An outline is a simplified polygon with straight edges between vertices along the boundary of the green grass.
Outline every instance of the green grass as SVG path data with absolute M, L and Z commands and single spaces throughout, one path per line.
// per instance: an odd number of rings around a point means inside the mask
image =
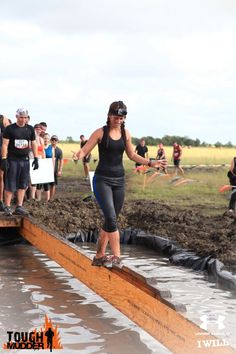
M 182 164 L 187 165 L 195 165 L 208 164 L 212 165 L 223 164 L 229 164 L 234 156 L 236 156 L 236 152 L 234 148 L 224 148 L 206 147 L 208 148 L 202 147 L 194 147 L 190 148 L 185 147 L 183 150 Z M 58 146 L 62 148 L 65 158 L 71 158 L 72 154 L 71 150 L 72 151 L 79 151 L 79 144 L 59 144 Z M 157 149 L 155 146 L 148 147 L 149 151 L 149 157 L 155 158 Z M 172 151 L 172 147 L 167 147 L 165 148 L 168 161 L 171 163 Z M 92 152 L 93 158 L 97 159 L 98 155 L 97 146 Z M 129 160 L 125 154 L 124 159 Z
M 227 207 L 228 202 L 227 198 L 229 193 L 219 193 L 219 187 L 228 183 L 226 175 L 226 169 L 223 168 L 213 173 L 209 172 L 186 172 L 184 178 L 193 180 L 192 182 L 176 186 L 170 182 L 172 177 L 157 177 L 150 182 L 150 176 L 140 175 L 137 174 L 133 175 L 127 173 L 128 182 L 127 187 L 128 199 L 152 199 L 178 206 L 194 208 L 201 205 L 203 209 L 207 209 L 209 213 L 213 213 L 218 210 L 221 212 Z
M 134 162 L 125 157 L 124 162 L 126 173 L 126 199 L 141 199 L 158 200 L 169 204 L 174 207 L 176 206 L 180 207 L 199 208 L 206 213 L 211 214 L 221 213 L 227 209 L 229 192 L 219 193 L 219 187 L 229 182 L 226 176 L 228 168 L 223 166 L 219 168 L 186 169 L 184 178 L 193 180 L 192 183 L 175 186 L 170 182 L 173 176 L 156 178 L 150 183 L 150 174 L 140 174 L 134 173 Z M 185 148 L 183 155 L 183 165 L 220 165 L 229 164 L 234 154 L 234 149 L 226 148 L 219 149 L 213 148 L 193 148 L 189 149 Z M 70 159 L 71 155 L 70 151 L 73 150 L 77 151 L 79 147 L 71 144 L 64 144 L 62 147 L 65 157 L 69 158 L 68 163 L 65 164 L 63 171 L 63 177 L 83 177 L 83 169 L 81 161 L 76 164 Z M 94 164 L 93 159 L 97 159 L 97 150 L 93 150 L 92 158 L 89 169 L 94 170 L 97 164 Z M 149 154 L 150 157 L 155 157 L 155 149 L 152 147 Z M 170 146 L 167 150 L 167 155 L 170 156 L 172 150 Z M 173 173 L 173 168 L 169 168 L 167 172 Z

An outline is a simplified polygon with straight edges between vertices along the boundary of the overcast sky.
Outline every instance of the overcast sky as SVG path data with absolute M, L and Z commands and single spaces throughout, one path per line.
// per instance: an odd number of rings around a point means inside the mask
M 187 136 L 211 143 L 218 141 L 236 143 L 236 0 L 46 0 L 0 0 L 0 113 L 5 114 L 15 121 L 15 110 L 22 106 L 28 108 L 32 124 L 42 121 L 47 121 L 49 134 L 58 134 L 59 138 L 70 136 L 77 140 L 82 132 L 87 137 L 96 129 L 104 124 L 110 103 L 117 100 L 123 100 L 128 108 L 126 126 L 134 137 L 173 135 Z

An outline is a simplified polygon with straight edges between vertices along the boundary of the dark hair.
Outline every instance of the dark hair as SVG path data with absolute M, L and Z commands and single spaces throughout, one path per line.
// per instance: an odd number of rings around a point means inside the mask
M 123 101 L 116 101 L 112 103 L 111 104 L 109 108 L 106 124 L 108 129 L 107 130 L 107 140 L 106 145 L 108 148 L 109 139 L 110 123 L 109 116 L 113 114 L 118 115 L 124 116 L 124 118 L 126 118 L 127 110 L 127 108 Z M 127 138 L 126 137 L 125 126 L 125 122 L 124 119 L 121 125 L 121 133 L 124 143 L 125 147 Z M 121 114 L 122 113 L 124 114 Z
M 113 114 L 115 115 L 122 116 L 126 117 L 127 113 L 127 109 L 126 105 L 122 102 L 124 101 L 116 101 L 112 103 L 109 108 L 108 115 L 108 116 Z
M 84 135 L 80 135 L 80 139 L 84 137 Z
M 39 124 L 45 127 L 47 127 L 47 123 L 45 122 L 40 122 Z

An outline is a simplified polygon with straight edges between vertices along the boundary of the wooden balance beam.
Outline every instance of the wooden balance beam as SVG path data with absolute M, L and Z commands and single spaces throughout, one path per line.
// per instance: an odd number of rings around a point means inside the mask
M 17 227 L 21 227 L 22 223 L 22 217 L 20 216 L 7 216 L 1 215 L 0 218 L 0 228 Z
M 108 269 L 104 267 L 95 267 L 91 266 L 91 259 L 81 248 L 62 237 L 42 226 L 30 218 L 24 218 L 22 222 L 22 226 L 19 230 L 21 235 L 33 245 L 67 270 L 74 276 L 102 297 L 134 322 L 145 330 L 161 343 L 168 348 L 174 353 L 179 354 L 231 354 L 236 352 L 233 348 L 229 346 L 222 340 L 208 333 L 186 318 L 183 313 L 186 309 L 184 305 L 178 304 L 171 299 L 171 293 L 167 290 L 159 288 L 154 278 L 146 278 L 143 273 L 137 273 L 133 267 L 124 266 L 120 269 L 119 267 Z

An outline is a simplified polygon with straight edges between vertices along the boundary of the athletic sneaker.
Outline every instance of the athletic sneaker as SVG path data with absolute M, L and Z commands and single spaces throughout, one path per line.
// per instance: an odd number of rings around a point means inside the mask
M 233 209 L 229 209 L 222 215 L 227 217 L 234 218 L 235 217 L 235 213 Z
M 7 216 L 12 216 L 13 214 L 11 208 L 7 206 L 5 206 L 4 211 L 4 215 Z
M 14 215 L 26 216 L 29 215 L 29 212 L 26 210 L 21 206 L 17 206 L 14 212 Z
M 92 264 L 90 265 L 95 266 L 103 266 L 105 259 L 106 261 L 106 256 L 103 256 L 99 258 L 96 258 L 95 255 L 92 261 Z
M 4 201 L 0 201 L 0 212 L 4 212 L 5 210 L 5 206 L 3 202 Z
M 107 257 L 106 258 L 106 259 L 103 264 L 104 267 L 109 268 L 113 268 L 111 267 L 115 266 L 121 267 L 122 266 L 122 262 L 120 257 L 112 255 Z

